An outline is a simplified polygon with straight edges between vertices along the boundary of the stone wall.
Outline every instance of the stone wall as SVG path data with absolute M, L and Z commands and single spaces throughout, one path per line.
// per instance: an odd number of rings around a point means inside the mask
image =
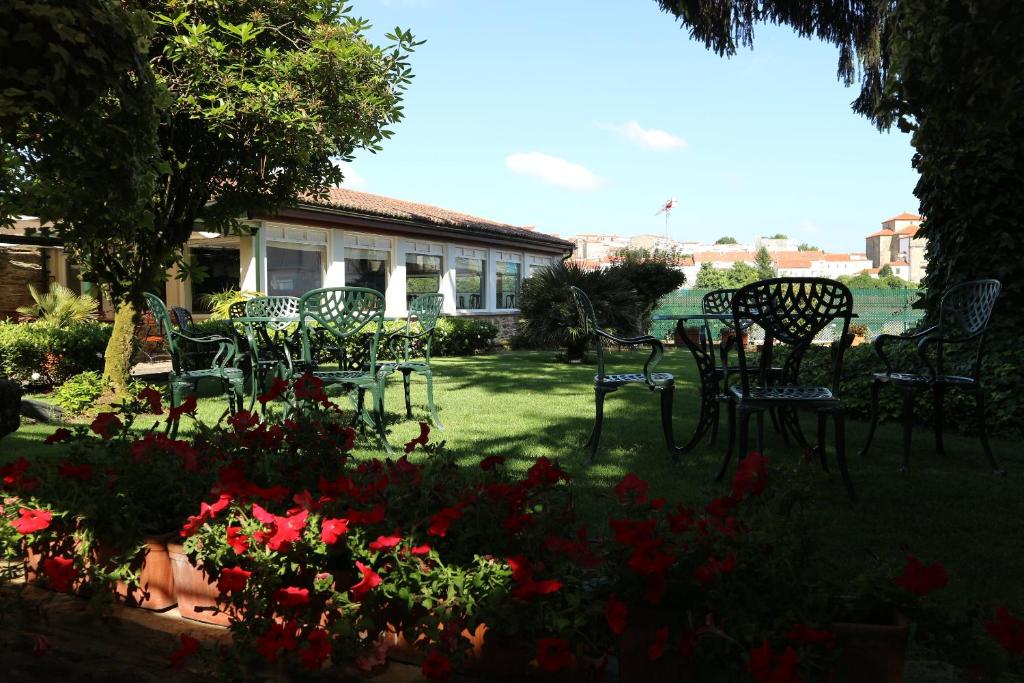
M 489 322 L 498 327 L 498 334 L 496 339 L 499 344 L 505 345 L 516 332 L 516 324 L 519 318 L 518 313 L 512 313 L 508 314 L 489 314 L 466 316 L 461 316 Z
M 31 305 L 33 301 L 28 291 L 28 285 L 32 284 L 38 289 L 46 289 L 43 267 L 42 249 L 34 247 L 4 246 L 0 248 L 0 319 L 15 316 L 17 307 Z

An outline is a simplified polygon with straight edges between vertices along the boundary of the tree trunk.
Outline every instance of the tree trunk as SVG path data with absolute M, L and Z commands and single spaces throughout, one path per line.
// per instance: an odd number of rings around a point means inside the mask
M 133 351 L 136 312 L 131 303 L 121 303 L 116 312 L 111 336 L 105 352 L 104 377 L 112 384 L 115 394 L 119 397 L 127 396 L 130 379 L 130 370 Z

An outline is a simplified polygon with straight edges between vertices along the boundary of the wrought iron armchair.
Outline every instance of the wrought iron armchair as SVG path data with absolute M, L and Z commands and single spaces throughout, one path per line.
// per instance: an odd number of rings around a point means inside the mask
M 430 353 L 435 327 L 443 305 L 444 295 L 437 293 L 416 296 L 408 305 L 409 312 L 404 331 L 389 335 L 387 343 L 397 362 L 381 364 L 382 372 L 389 374 L 397 371 L 402 373 L 407 418 L 412 418 L 410 391 L 411 373 L 418 373 L 423 375 L 426 381 L 427 395 L 427 404 L 434 426 L 443 431 L 444 427 L 439 418 L 433 395 L 432 371 L 430 365 Z M 414 316 L 419 324 L 420 332 L 413 332 L 412 322 Z M 421 350 L 422 360 L 417 359 L 417 347 Z
M 200 344 L 184 340 L 181 345 L 181 360 L 183 368 L 192 369 L 203 369 L 212 362 L 214 352 Z M 188 338 L 198 338 L 203 336 L 196 326 L 191 312 L 183 307 L 175 306 L 170 308 L 172 322 L 176 323 L 179 331 Z
M 590 437 L 586 444 L 591 450 L 586 464 L 592 464 L 596 456 L 603 424 L 604 402 L 606 395 L 628 384 L 643 384 L 649 389 L 660 394 L 662 428 L 671 457 L 676 458 L 675 445 L 671 422 L 674 387 L 673 374 L 654 371 L 664 354 L 663 344 L 655 337 L 646 335 L 630 338 L 620 338 L 602 329 L 598 324 L 592 303 L 584 291 L 574 286 L 570 288 L 576 306 L 579 322 L 587 338 L 593 338 L 598 366 L 598 371 L 594 378 L 595 404 L 595 423 Z M 640 373 L 627 373 L 607 374 L 602 338 L 621 346 L 651 345 L 651 352 Z
M 937 324 L 913 334 L 903 335 L 879 335 L 874 342 L 875 349 L 885 366 L 885 372 L 874 373 L 871 394 L 872 414 L 870 430 L 861 455 L 866 455 L 873 439 L 878 420 L 878 401 L 882 385 L 891 385 L 903 395 L 903 451 L 900 471 L 908 470 L 914 418 L 912 413 L 916 394 L 931 389 L 933 401 L 935 446 L 937 453 L 944 454 L 942 430 L 945 394 L 947 390 L 957 390 L 974 395 L 980 442 L 994 472 L 1004 473 L 992 453 L 985 427 L 985 396 L 981 375 L 984 341 L 995 303 L 1001 291 L 1001 283 L 993 278 L 962 283 L 947 290 L 942 296 Z M 920 373 L 895 371 L 883 348 L 890 342 L 911 342 L 916 346 L 917 356 L 926 371 Z M 946 345 L 966 345 L 976 343 L 973 372 L 967 376 L 947 374 L 945 363 Z M 934 362 L 928 353 L 934 347 Z
M 146 293 L 144 297 L 156 321 L 163 331 L 172 366 L 168 376 L 170 406 L 177 406 L 184 400 L 186 391 L 197 391 L 199 382 L 204 379 L 219 380 L 229 399 L 229 410 L 233 413 L 241 409 L 244 389 L 244 375 L 242 370 L 231 365 L 237 356 L 237 346 L 233 339 L 220 335 L 194 336 L 183 331 L 179 318 L 179 329 L 174 329 L 167 309 L 163 301 L 155 295 Z M 210 367 L 201 369 L 187 368 L 183 365 L 183 343 L 195 348 L 203 346 L 217 348 L 213 351 Z M 177 432 L 177 421 L 173 421 L 172 436 Z
M 765 340 L 756 371 L 748 365 L 746 351 L 741 343 L 738 347 L 739 373 L 740 384 L 728 389 L 729 444 L 718 479 L 723 477 L 728 468 L 737 434 L 740 458 L 747 456 L 749 440 L 749 420 L 751 415 L 773 409 L 816 412 L 818 420 L 818 451 L 823 469 L 827 470 L 824 436 L 828 416 L 832 416 L 835 428 L 836 460 L 849 497 L 855 501 L 856 497 L 848 472 L 845 455 L 845 412 L 840 397 L 840 382 L 845 341 L 852 316 L 852 295 L 846 286 L 836 281 L 823 278 L 773 278 L 751 284 L 737 290 L 732 299 L 733 324 L 737 330 L 745 320 L 764 329 Z M 834 321 L 842 323 L 841 341 L 832 345 L 832 387 L 798 385 L 797 380 L 802 358 L 818 333 Z M 776 342 L 784 344 L 790 348 L 778 379 L 774 378 L 772 359 Z
M 250 322 L 244 325 L 244 334 L 249 352 L 253 399 L 250 403 L 250 409 L 259 390 L 265 386 L 267 377 L 272 373 L 284 379 L 291 377 L 294 364 L 293 358 L 301 353 L 298 344 L 299 297 L 290 296 L 257 297 L 241 302 L 241 315 L 236 315 L 235 303 L 231 307 L 231 315 L 233 319 L 244 317 L 261 319 L 261 322 Z
M 386 437 L 384 418 L 384 392 L 387 375 L 377 362 L 377 348 L 383 326 L 384 298 L 379 291 L 367 288 L 341 287 L 312 290 L 301 297 L 298 302 L 302 365 L 327 386 L 337 386 L 356 393 L 357 416 L 363 424 L 376 430 L 386 451 L 392 452 Z M 346 368 L 340 351 L 337 370 L 320 367 L 320 356 L 317 352 L 317 339 L 322 333 L 331 337 L 339 350 L 352 338 L 368 337 L 367 363 L 361 368 Z M 366 408 L 364 396 L 368 390 L 373 400 L 373 414 Z M 365 330 L 371 331 L 373 335 L 360 335 Z

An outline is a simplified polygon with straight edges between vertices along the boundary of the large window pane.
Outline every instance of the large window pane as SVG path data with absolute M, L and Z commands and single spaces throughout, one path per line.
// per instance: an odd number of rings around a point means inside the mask
M 485 272 L 485 261 L 480 259 L 473 259 L 458 257 L 456 261 L 456 301 L 458 309 L 479 309 L 483 307 L 483 291 Z
M 496 309 L 510 309 L 517 308 L 520 285 L 520 264 L 512 262 L 500 262 L 495 263 L 497 276 Z
M 231 290 L 238 290 L 240 285 L 240 260 L 238 247 L 221 248 L 199 247 L 190 248 L 192 267 L 202 266 L 207 275 L 199 282 L 190 278 L 191 288 L 192 308 L 194 312 L 207 313 L 211 311 L 205 299 L 205 294 L 213 294 Z
M 412 301 L 415 297 L 421 294 L 437 293 L 440 287 L 441 269 L 441 257 L 421 254 L 408 253 L 406 257 L 406 277 L 407 303 Z
M 352 287 L 361 287 L 373 289 L 384 294 L 386 287 L 388 264 L 388 251 L 354 248 L 345 248 L 345 285 Z
M 318 250 L 309 250 L 267 246 L 267 260 L 268 294 L 272 296 L 300 296 L 311 290 L 322 287 L 322 252 Z

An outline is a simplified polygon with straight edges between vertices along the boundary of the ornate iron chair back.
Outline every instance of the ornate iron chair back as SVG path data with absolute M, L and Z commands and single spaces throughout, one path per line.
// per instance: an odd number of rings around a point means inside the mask
M 595 310 L 589 296 L 582 290 L 572 285 L 570 289 L 576 309 L 579 326 L 583 331 L 583 335 L 586 339 L 593 338 L 598 362 L 598 377 L 603 380 L 605 376 L 605 362 L 601 337 L 601 329 L 597 321 Z
M 436 325 L 441 313 L 445 295 L 438 293 L 418 295 L 408 305 L 409 315 L 407 319 L 401 359 L 407 362 L 411 359 L 412 350 L 410 342 L 412 338 L 422 339 L 422 350 L 424 358 L 429 362 L 432 342 Z M 414 316 L 422 329 L 417 335 L 411 335 L 411 321 Z
M 291 296 L 269 296 L 267 297 L 257 297 L 246 301 L 244 309 L 246 317 L 273 318 L 296 318 L 300 316 L 299 307 L 300 298 Z M 283 320 L 266 322 L 266 327 L 274 331 L 284 331 L 295 321 Z
M 167 308 L 163 301 L 155 295 L 150 293 L 144 293 L 144 297 L 151 313 L 164 337 L 171 360 L 173 373 L 178 374 L 182 369 L 182 360 L 180 356 L 180 350 L 175 341 L 174 328 Z M 181 325 L 182 318 L 177 318 L 177 310 L 185 311 L 175 306 L 176 317 Z M 188 321 L 192 316 L 188 315 Z
M 760 386 L 767 386 L 772 362 L 773 345 L 777 341 L 792 347 L 783 368 L 782 383 L 795 383 L 802 357 L 820 332 L 835 321 L 842 321 L 840 341 L 832 344 L 832 395 L 838 398 L 843 355 L 852 315 L 852 295 L 847 287 L 838 281 L 824 278 L 772 278 L 753 283 L 737 290 L 732 299 L 733 326 L 738 329 L 745 320 L 762 328 L 765 334 L 758 372 L 755 376 Z M 745 348 L 741 343 L 738 347 L 742 390 L 745 398 L 749 396 L 752 373 L 748 372 Z
M 299 322 L 302 348 L 302 360 L 309 368 L 317 364 L 314 355 L 314 330 L 320 330 L 334 338 L 339 348 L 339 364 L 344 364 L 343 351 L 345 341 L 371 327 L 372 337 L 369 343 L 367 371 L 375 375 L 377 371 L 377 348 L 382 330 L 385 304 L 383 294 L 376 290 L 367 288 L 342 287 L 312 290 L 301 297 L 298 304 L 300 318 Z
M 963 343 L 976 340 L 977 344 L 974 366 L 974 379 L 978 378 L 980 374 L 984 340 L 996 302 L 1001 292 L 1001 283 L 994 279 L 980 279 L 959 284 L 948 289 L 942 296 L 937 328 L 931 337 L 936 337 L 937 354 L 935 367 L 938 374 L 944 374 L 944 348 L 946 343 Z

